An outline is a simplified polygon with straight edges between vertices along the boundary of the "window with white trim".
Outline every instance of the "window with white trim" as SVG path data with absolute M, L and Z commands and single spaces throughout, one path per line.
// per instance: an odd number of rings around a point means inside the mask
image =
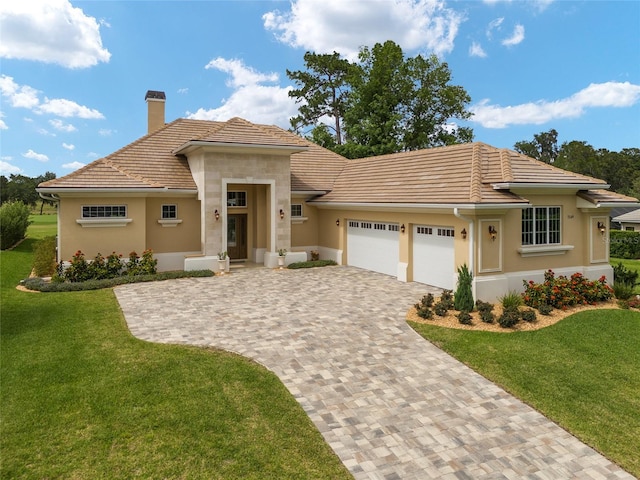
M 527 208 L 522 210 L 522 245 L 552 245 L 561 243 L 561 211 L 560 207 L 535 207 Z
M 227 191 L 227 207 L 247 207 L 247 198 L 246 191 Z
M 161 218 L 164 220 L 177 219 L 177 205 L 173 204 L 163 204 L 161 208 Z
M 302 204 L 291 204 L 291 217 L 302 217 L 303 215 L 303 211 Z
M 97 218 L 95 219 L 104 218 L 126 218 L 127 216 L 126 205 L 87 205 L 82 207 L 82 218 L 84 219 Z

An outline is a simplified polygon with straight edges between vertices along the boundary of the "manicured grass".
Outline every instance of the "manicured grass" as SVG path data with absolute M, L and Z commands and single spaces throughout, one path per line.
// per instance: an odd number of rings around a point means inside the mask
M 135 339 L 129 333 L 112 290 L 60 293 L 24 293 L 14 288 L 29 272 L 35 235 L 30 237 L 14 250 L 0 253 L 2 318 L 1 328 L 0 453 L 0 479 L 76 478 L 295 479 L 341 479 L 352 478 L 304 412 L 275 375 L 255 363 L 232 354 L 193 347 L 152 344 Z
M 32 223 L 29 227 L 26 235 L 30 238 L 39 239 L 48 236 L 53 236 L 57 235 L 57 215 L 53 214 L 38 215 L 32 214 L 29 218 Z
M 424 337 L 535 408 L 633 474 L 640 477 L 640 357 L 640 312 L 620 310 L 591 310 L 575 314 L 552 326 L 535 331 L 510 334 L 449 329 L 423 324 L 411 323 L 412 327 Z

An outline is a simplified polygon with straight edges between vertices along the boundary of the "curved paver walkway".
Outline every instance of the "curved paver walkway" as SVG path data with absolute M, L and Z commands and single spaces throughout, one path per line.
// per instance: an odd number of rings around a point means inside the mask
M 405 322 L 406 310 L 428 290 L 424 285 L 402 283 L 389 277 L 349 267 L 334 267 L 308 270 L 281 270 L 260 269 L 240 271 L 221 277 L 135 284 L 116 288 L 116 293 L 132 334 L 148 341 L 212 346 L 232 351 L 260 362 L 279 376 L 356 479 L 629 479 L 634 478 L 528 406 L 418 336 Z

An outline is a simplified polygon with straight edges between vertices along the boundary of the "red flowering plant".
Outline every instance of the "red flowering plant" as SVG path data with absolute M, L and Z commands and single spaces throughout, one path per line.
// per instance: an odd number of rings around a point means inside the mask
M 569 279 L 565 276 L 556 277 L 552 269 L 544 273 L 544 281 L 541 285 L 531 281 L 523 281 L 525 290 L 523 294 L 524 303 L 529 306 L 538 309 L 543 305 L 549 305 L 554 308 L 565 310 L 569 307 L 579 305 L 593 305 L 597 302 L 611 299 L 614 290 L 606 283 L 606 279 L 603 275 L 598 281 L 587 280 L 581 273 L 574 273 Z

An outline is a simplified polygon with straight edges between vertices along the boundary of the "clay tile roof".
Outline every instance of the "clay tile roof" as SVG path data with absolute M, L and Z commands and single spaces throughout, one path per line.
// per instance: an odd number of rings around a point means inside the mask
M 304 146 L 299 142 L 279 135 L 275 135 L 267 129 L 261 126 L 236 117 L 222 124 L 221 127 L 205 135 L 200 136 L 198 140 L 207 142 L 239 144 L 285 146 Z
M 469 143 L 445 147 L 440 147 L 348 161 L 342 173 L 336 181 L 333 191 L 318 200 L 319 202 L 390 203 L 413 203 L 430 204 L 453 203 L 502 203 L 525 202 L 527 201 L 506 191 L 495 190 L 485 178 L 490 152 L 497 149 L 481 143 Z M 499 161 L 499 152 L 496 157 Z
M 578 196 L 596 205 L 600 203 L 619 203 L 621 207 L 625 203 L 635 204 L 639 201 L 635 198 L 616 193 L 611 191 L 599 189 L 593 189 L 595 190 L 582 191 L 578 192 Z

